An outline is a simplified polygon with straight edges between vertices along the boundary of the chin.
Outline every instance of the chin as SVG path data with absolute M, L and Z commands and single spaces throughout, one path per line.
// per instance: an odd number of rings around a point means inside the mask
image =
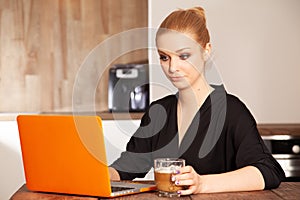
M 189 88 L 192 86 L 190 85 L 185 83 L 181 83 L 175 82 L 177 83 L 172 83 L 174 87 L 176 87 L 180 92 L 180 90 L 184 90 Z

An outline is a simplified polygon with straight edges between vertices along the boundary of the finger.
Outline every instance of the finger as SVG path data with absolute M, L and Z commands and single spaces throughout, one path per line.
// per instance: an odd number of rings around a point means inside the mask
M 179 170 L 180 173 L 189 173 L 193 172 L 193 168 L 190 166 L 184 166 L 186 167 L 181 167 Z
M 185 180 L 177 180 L 175 181 L 175 185 L 180 186 L 191 186 L 195 184 L 195 182 L 191 179 L 187 179 Z
M 173 181 L 179 180 L 183 180 L 192 179 L 194 178 L 194 174 L 190 173 L 182 173 L 184 174 L 173 175 L 172 178 Z
M 189 195 L 193 194 L 196 190 L 194 186 L 189 187 L 187 190 L 180 190 L 177 192 L 181 195 Z

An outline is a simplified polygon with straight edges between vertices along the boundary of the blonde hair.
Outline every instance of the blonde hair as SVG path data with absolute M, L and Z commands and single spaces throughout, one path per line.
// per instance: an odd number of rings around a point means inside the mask
M 206 44 L 210 42 L 210 37 L 209 32 L 206 25 L 206 18 L 204 9 L 201 7 L 192 7 L 194 8 L 186 9 L 180 9 L 176 11 L 173 12 L 167 16 L 161 24 L 159 28 L 162 29 L 169 29 L 177 31 L 183 33 L 187 33 L 191 34 L 198 43 L 204 48 L 205 48 Z M 163 31 L 158 30 L 156 37 L 157 36 L 161 33 L 165 31 Z

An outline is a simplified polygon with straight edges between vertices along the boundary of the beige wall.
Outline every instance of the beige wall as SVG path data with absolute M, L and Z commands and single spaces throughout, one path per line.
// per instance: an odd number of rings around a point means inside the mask
M 300 121 L 300 48 L 300 0 L 255 0 L 251 1 L 247 0 L 232 0 L 222 1 L 212 0 L 208 1 L 194 0 L 180 1 L 182 0 L 167 0 L 163 1 L 155 0 L 149 1 L 149 21 L 150 27 L 157 27 L 166 15 L 173 10 L 177 8 L 185 8 L 200 5 L 206 9 L 207 21 L 211 36 L 211 40 L 213 47 L 213 59 L 216 69 L 219 73 L 214 72 L 209 74 L 209 80 L 213 81 L 220 80 L 218 76 L 220 75 L 221 79 L 229 93 L 232 93 L 239 97 L 250 109 L 259 123 L 299 123 Z M 160 70 L 157 55 L 155 51 L 150 52 L 151 59 L 150 60 L 154 65 L 151 69 L 152 71 L 150 79 L 154 83 L 151 89 L 152 94 L 151 99 L 156 99 L 170 91 L 170 86 L 165 86 L 166 80 L 161 81 L 163 75 Z

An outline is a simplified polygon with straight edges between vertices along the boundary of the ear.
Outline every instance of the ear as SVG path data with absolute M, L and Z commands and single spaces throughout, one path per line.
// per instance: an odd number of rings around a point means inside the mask
M 211 43 L 207 43 L 205 46 L 203 53 L 204 62 L 205 61 L 207 61 L 210 56 L 211 50 Z

